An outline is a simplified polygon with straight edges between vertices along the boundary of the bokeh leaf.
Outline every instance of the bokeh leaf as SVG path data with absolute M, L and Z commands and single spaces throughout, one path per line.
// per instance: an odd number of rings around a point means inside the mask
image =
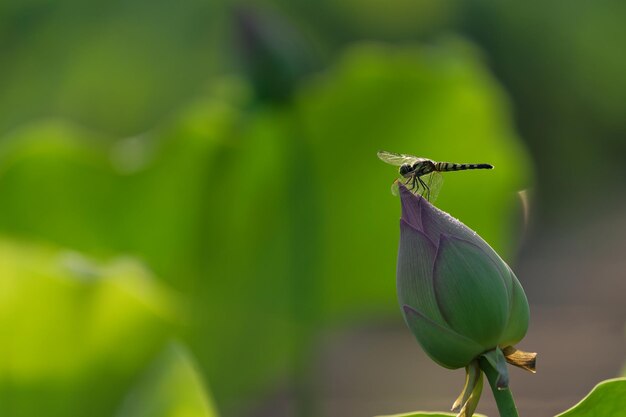
M 242 112 L 238 100 L 246 100 L 246 87 L 226 79 L 219 86 L 220 92 L 190 103 L 153 131 L 135 137 L 114 141 L 68 122 L 53 120 L 34 122 L 6 135 L 0 144 L 0 229 L 15 236 L 54 242 L 97 256 L 131 253 L 141 258 L 172 288 L 187 296 L 190 322 L 181 329 L 209 380 L 221 380 L 214 392 L 222 404 L 241 407 L 245 398 L 253 398 L 262 392 L 268 381 L 287 374 L 293 354 L 294 330 L 291 274 L 294 266 L 285 261 L 296 248 L 290 235 L 293 221 L 285 222 L 290 216 L 286 172 L 293 162 L 289 154 L 289 136 L 284 133 L 291 123 L 285 115 L 274 110 L 260 111 L 251 118 L 249 128 L 241 129 Z M 241 366 L 247 376 L 234 378 L 232 369 Z M 251 338 L 255 340 L 255 355 L 249 352 Z M 229 320 L 215 320 L 228 310 Z M 250 309 L 232 308 L 236 305 L 247 305 Z
M 181 344 L 172 344 L 162 353 L 144 376 L 138 385 L 131 390 L 117 417 L 213 417 L 217 416 L 212 400 L 207 394 L 202 378 L 190 355 Z
M 49 246 L 22 243 L 2 238 L 0 242 L 0 337 L 0 357 L 5 358 L 0 363 L 0 401 L 3 405 L 3 415 L 14 417 L 38 415 L 44 410 L 47 416 L 110 416 L 135 376 L 161 348 L 179 315 L 174 299 L 141 264 L 131 258 L 120 258 L 106 263 L 96 262 L 78 253 Z
M 575 0 L 568 3 L 568 13 L 562 13 L 562 3 L 558 0 L 506 3 L 495 0 L 481 0 L 467 4 L 467 17 L 464 21 L 465 30 L 484 47 L 499 77 L 513 97 L 520 126 L 531 149 L 542 180 L 537 186 L 537 200 L 542 202 L 542 211 L 546 222 L 551 224 L 565 219 L 573 225 L 584 215 L 577 208 L 578 196 L 583 189 L 588 201 L 603 199 L 605 205 L 611 205 L 607 200 L 623 181 L 624 166 L 621 162 L 626 149 L 623 139 L 625 126 L 626 79 L 622 76 L 626 71 L 626 55 L 622 53 L 622 43 L 616 40 L 626 38 L 626 26 L 623 22 L 626 11 L 626 3 L 618 1 L 598 2 Z M 603 164 L 606 169 L 572 180 L 567 168 L 569 161 L 582 160 L 591 165 Z M 525 27 L 533 27 L 533 31 L 526 31 Z M 539 88 L 527 88 L 530 84 Z
M 20 124 L 34 117 L 51 114 L 68 116 L 81 123 L 124 135 L 143 131 L 197 91 L 197 86 L 226 63 L 228 58 L 223 54 L 217 59 L 226 26 L 226 10 L 222 1 L 207 3 L 200 0 L 187 0 L 173 4 L 140 0 L 123 4 L 105 3 L 89 6 L 78 0 L 60 0 L 56 2 L 7 0 L 0 5 L 0 25 L 3 29 L 0 39 L 3 52 L 3 64 L 0 68 L 0 83 L 3 93 L 0 99 L 0 130 Z

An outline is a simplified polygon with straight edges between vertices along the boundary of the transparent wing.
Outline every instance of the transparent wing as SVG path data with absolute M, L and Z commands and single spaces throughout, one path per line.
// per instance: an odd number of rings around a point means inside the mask
M 423 158 L 419 158 L 411 155 L 401 154 L 385 151 L 378 151 L 377 154 L 378 158 L 387 163 L 392 165 L 399 166 L 404 164 L 408 164 L 412 165 L 416 162 L 423 160 Z
M 422 176 L 421 178 L 428 188 L 426 189 L 420 186 L 420 191 L 422 196 L 428 199 L 431 203 L 435 202 L 439 194 L 439 192 L 443 183 L 443 177 L 438 171 L 434 171 L 429 174 Z
M 399 196 L 399 186 L 398 182 L 401 180 L 395 179 L 391 186 L 391 191 L 392 195 L 397 196 L 395 197 Z
M 412 185 L 412 181 L 409 181 L 405 178 L 396 179 L 391 186 L 391 191 L 394 196 L 399 196 L 399 186 L 398 184 L 401 180 L 405 186 L 410 189 L 414 194 L 418 195 L 418 194 L 425 198 L 432 203 L 436 201 L 443 182 L 443 176 L 438 172 L 435 171 L 431 173 L 420 177 L 427 187 L 428 188 L 422 186 L 419 181 L 414 184 L 416 184 L 415 188 L 411 189 Z

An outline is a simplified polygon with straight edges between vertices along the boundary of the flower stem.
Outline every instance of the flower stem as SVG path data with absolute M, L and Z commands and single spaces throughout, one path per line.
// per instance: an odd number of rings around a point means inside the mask
M 496 402 L 500 417 L 519 417 L 512 394 L 509 388 L 505 389 L 498 389 L 497 385 L 498 373 L 493 367 L 485 358 L 481 357 L 479 361 L 480 367 L 486 375 L 493 393 Z

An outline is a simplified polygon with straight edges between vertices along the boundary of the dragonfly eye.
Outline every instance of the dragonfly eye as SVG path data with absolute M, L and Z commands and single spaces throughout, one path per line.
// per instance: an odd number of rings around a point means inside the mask
M 404 176 L 405 175 L 411 171 L 411 166 L 407 164 L 404 164 L 400 166 L 399 171 L 400 175 Z

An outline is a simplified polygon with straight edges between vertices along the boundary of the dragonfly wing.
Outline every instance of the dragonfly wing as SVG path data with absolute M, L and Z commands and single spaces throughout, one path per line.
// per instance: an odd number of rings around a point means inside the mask
M 397 179 L 392 183 L 391 187 L 391 191 L 392 195 L 397 196 L 395 197 L 399 196 L 399 180 Z
M 399 166 L 404 164 L 408 164 L 412 165 L 416 162 L 423 160 L 423 158 L 419 158 L 411 155 L 401 154 L 385 151 L 378 151 L 377 154 L 378 158 L 387 163 L 392 165 Z
M 395 196 L 399 196 L 400 194 L 399 187 L 401 182 L 404 186 L 408 188 L 416 195 L 419 191 L 419 184 L 417 188 L 413 189 L 410 187 L 412 186 L 411 181 L 407 181 L 407 178 L 404 178 L 400 177 L 393 181 L 392 185 L 391 186 L 391 193 Z
M 438 171 L 434 171 L 429 174 L 420 177 L 423 182 L 428 187 L 429 191 L 424 188 L 425 187 L 420 186 L 419 192 L 425 197 L 429 197 L 429 201 L 432 203 L 436 201 L 440 190 L 443 183 L 443 177 Z

